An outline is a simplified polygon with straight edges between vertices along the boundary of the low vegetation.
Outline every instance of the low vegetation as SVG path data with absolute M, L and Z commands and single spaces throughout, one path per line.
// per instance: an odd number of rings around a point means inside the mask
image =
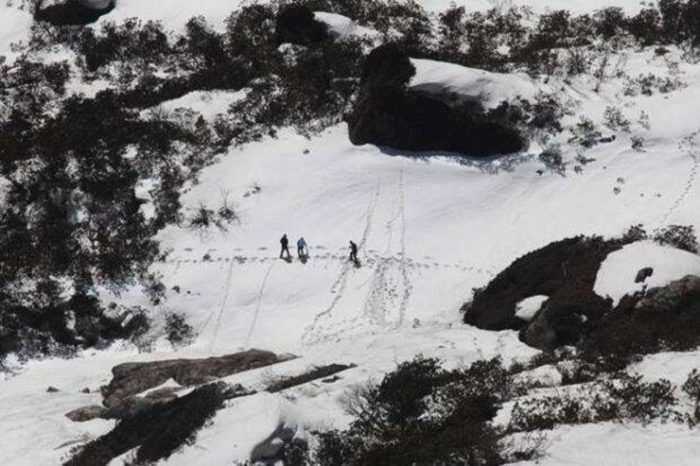
M 120 421 L 112 431 L 76 449 L 71 459 L 64 463 L 67 466 L 100 466 L 109 464 L 111 460 L 133 449 L 137 449 L 134 455 L 135 464 L 151 464 L 166 458 L 183 445 L 193 442 L 197 432 L 213 417 L 216 411 L 222 407 L 227 397 L 227 388 L 225 384 L 209 384 L 196 389 L 191 393 L 169 402 L 155 404 L 138 412 L 134 415 Z
M 513 448 L 512 434 L 531 435 L 560 426 L 608 421 L 644 424 L 657 421 L 682 423 L 696 415 L 698 378 L 697 371 L 690 374 L 682 389 L 695 402 L 690 412 L 676 395 L 676 388 L 668 380 L 644 381 L 641 376 L 607 373 L 605 378 L 588 382 L 578 387 L 565 387 L 538 395 L 530 390 L 540 387 L 536 383 L 524 385 L 515 382 L 515 375 L 530 369 L 519 367 L 506 370 L 498 359 L 476 362 L 466 369 L 444 370 L 438 360 L 421 357 L 402 363 L 379 382 L 358 387 L 348 394 L 345 404 L 346 411 L 354 418 L 348 429 L 341 431 L 326 431 L 318 434 L 318 447 L 301 464 L 345 466 L 370 464 L 395 465 L 413 464 L 420 465 L 460 464 L 471 465 L 496 465 L 537 458 L 540 453 L 541 441 L 520 442 L 521 447 Z M 512 407 L 504 420 L 495 423 L 495 415 L 507 404 Z M 543 357 L 535 365 L 548 362 Z

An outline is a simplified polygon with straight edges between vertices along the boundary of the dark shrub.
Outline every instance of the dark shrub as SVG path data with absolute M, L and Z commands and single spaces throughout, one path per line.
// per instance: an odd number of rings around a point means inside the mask
M 688 376 L 682 387 L 683 392 L 690 397 L 693 407 L 691 412 L 688 416 L 688 422 L 691 427 L 694 427 L 700 424 L 700 373 L 698 369 L 694 369 Z
M 618 7 L 608 7 L 596 12 L 594 16 L 595 26 L 595 31 L 597 34 L 605 39 L 609 39 L 619 34 L 627 29 L 628 23 L 627 25 L 628 20 L 622 8 Z
M 288 43 L 306 45 L 326 40 L 330 38 L 326 25 L 318 21 L 314 17 L 314 13 L 306 6 L 299 4 L 292 4 L 281 8 L 276 17 L 275 40 L 277 44 Z
M 657 419 L 666 420 L 677 420 L 677 414 L 674 408 L 677 402 L 673 394 L 674 386 L 667 380 L 663 379 L 652 382 L 643 382 L 641 376 L 630 376 L 626 375 L 618 379 L 605 381 L 587 385 L 561 395 L 527 399 L 516 403 L 511 414 L 508 430 L 512 432 L 523 432 L 552 429 L 560 425 L 595 423 L 609 421 L 623 422 L 628 421 L 647 423 Z
M 652 305 L 653 295 L 648 301 L 639 296 L 624 298 L 615 310 L 590 326 L 585 336 L 578 346 L 583 359 L 605 366 L 610 370 L 620 370 L 643 355 L 657 353 L 663 351 L 689 351 L 700 345 L 700 294 L 694 293 L 680 298 L 678 305 L 670 307 L 658 304 L 669 301 L 662 299 Z
M 176 450 L 193 439 L 196 434 L 214 415 L 217 409 L 221 408 L 226 398 L 227 388 L 225 384 L 210 384 L 196 389 L 190 394 L 169 402 L 156 404 L 140 411 L 133 416 L 122 420 L 112 431 L 78 449 L 73 458 L 66 462 L 65 466 L 94 466 L 107 465 L 112 459 L 138 447 L 136 458 L 139 464 L 155 462 L 167 458 Z
M 671 225 L 669 226 L 658 230 L 654 232 L 653 240 L 662 245 L 669 245 L 682 250 L 697 254 L 698 252 L 698 241 L 693 225 Z
M 662 35 L 661 24 L 660 25 L 661 19 L 658 10 L 651 8 L 644 8 L 635 16 L 630 19 L 628 28 L 630 32 L 641 44 L 646 46 L 656 44 L 661 42 Z
M 508 375 L 498 360 L 476 362 L 470 369 L 447 371 L 441 368 L 436 360 L 420 358 L 400 365 L 394 372 L 387 374 L 381 383 L 355 392 L 348 403 L 348 411 L 357 418 L 347 431 L 322 433 L 319 438 L 319 447 L 314 456 L 314 464 L 340 466 L 377 464 L 390 465 L 418 464 L 423 465 L 454 464 L 493 465 L 504 463 L 498 442 L 501 437 L 489 424 L 500 404 L 511 392 Z
M 187 323 L 183 314 L 173 312 L 167 315 L 165 323 L 166 338 L 174 347 L 179 346 L 184 346 L 192 342 L 196 336 L 196 334 L 192 326 Z
M 361 82 L 362 86 L 367 90 L 382 87 L 391 87 L 400 88 L 406 86 L 414 74 L 415 76 L 415 69 L 408 56 L 400 47 L 393 43 L 389 43 L 373 49 L 367 57 L 362 67 Z

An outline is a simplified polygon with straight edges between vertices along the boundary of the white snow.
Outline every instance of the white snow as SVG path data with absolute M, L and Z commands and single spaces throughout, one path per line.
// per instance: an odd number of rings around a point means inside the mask
M 190 110 L 201 114 L 206 120 L 211 121 L 219 114 L 225 114 L 231 104 L 245 98 L 246 91 L 229 91 L 217 90 L 215 91 L 193 91 L 179 98 L 165 102 L 155 109 L 150 110 L 161 110 L 169 113 L 173 113 L 180 109 L 185 110 Z
M 651 241 L 641 241 L 626 246 L 620 250 L 610 254 L 603 263 L 598 273 L 594 291 L 602 297 L 611 297 L 615 306 L 623 296 L 642 290 L 645 285 L 647 289 L 664 286 L 673 281 L 681 279 L 686 275 L 700 275 L 700 256 L 695 254 L 667 246 L 660 245 Z M 653 267 L 653 274 L 643 283 L 635 283 L 635 279 L 638 272 L 645 267 Z
M 522 300 L 516 306 L 516 311 L 515 316 L 525 321 L 530 321 L 540 309 L 544 303 L 550 298 L 545 295 L 535 295 Z
M 492 108 L 504 101 L 511 101 L 518 97 L 531 100 L 541 88 L 527 75 L 520 73 L 507 74 L 495 73 L 454 64 L 424 59 L 411 59 L 416 71 L 409 84 L 412 88 L 438 94 L 456 94 L 468 100 L 473 100 L 481 103 L 487 108 Z
M 342 15 L 334 13 L 317 11 L 313 13 L 316 20 L 327 25 L 329 33 L 334 37 L 341 40 L 353 36 L 376 37 L 378 33 L 371 29 L 357 24 L 351 19 Z

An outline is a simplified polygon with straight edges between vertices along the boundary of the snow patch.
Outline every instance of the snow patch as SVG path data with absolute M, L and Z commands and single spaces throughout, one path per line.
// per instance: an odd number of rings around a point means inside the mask
M 515 316 L 527 322 L 531 321 L 542 306 L 544 302 L 550 298 L 545 295 L 535 295 L 522 300 L 516 306 L 516 311 Z
M 372 29 L 358 25 L 350 18 L 339 14 L 326 12 L 314 12 L 314 16 L 316 20 L 326 25 L 331 36 L 341 40 L 355 36 L 365 36 L 370 37 L 379 36 L 378 32 Z
M 700 275 L 700 256 L 671 247 L 660 245 L 651 241 L 639 241 L 626 246 L 618 251 L 611 253 L 601 265 L 594 288 L 595 293 L 602 297 L 609 297 L 613 299 L 613 304 L 617 305 L 622 297 L 642 290 L 644 286 L 648 288 L 662 287 L 687 275 Z M 645 267 L 653 267 L 653 274 L 643 283 L 635 283 L 635 279 L 638 272 Z
M 455 94 L 465 99 L 479 102 L 487 108 L 494 108 L 504 101 L 511 101 L 518 97 L 525 99 L 531 99 L 541 90 L 534 80 L 522 73 L 502 74 L 463 66 L 451 63 L 422 59 L 412 59 L 416 72 L 409 84 L 412 89 L 438 94 Z

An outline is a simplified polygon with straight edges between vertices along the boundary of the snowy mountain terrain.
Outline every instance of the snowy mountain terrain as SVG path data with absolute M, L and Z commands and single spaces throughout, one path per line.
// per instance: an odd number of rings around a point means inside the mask
M 432 57 L 411 57 L 415 72 L 405 89 L 481 104 L 487 112 L 505 102 L 534 101 L 546 93 L 562 102 L 561 132 L 531 131 L 526 150 L 505 156 L 473 157 L 440 151 L 414 152 L 374 144 L 352 145 L 344 120 L 305 135 L 289 123 L 244 143 L 230 142 L 180 188 L 179 211 L 183 219 L 195 218 L 200 210 L 231 206 L 237 218 L 224 227 L 194 228 L 186 221 L 167 223 L 154 234 L 162 252 L 147 269 L 165 286 L 156 302 L 135 281 L 118 289 L 104 282 L 93 285 L 105 306 L 145 309 L 152 326 L 140 342 L 120 338 L 108 345 L 81 348 L 70 357 L 49 356 L 24 359 L 10 352 L 0 367 L 0 461 L 6 465 L 52 465 L 68 462 L 80 446 L 107 434 L 123 421 L 98 418 L 76 423 L 65 414 L 82 407 L 101 405 L 115 366 L 126 363 L 217 357 L 258 349 L 278 354 L 281 361 L 212 378 L 256 393 L 232 398 L 185 444 L 157 464 L 192 465 L 254 464 L 256 452 L 282 427 L 314 447 L 317 432 L 348 428 L 355 419 L 346 409 L 348 395 L 356 386 L 378 381 L 418 355 L 437 359 L 450 371 L 499 356 L 505 365 L 526 364 L 543 352 L 522 342 L 517 329 L 484 329 L 464 323 L 463 305 L 517 259 L 556 241 L 581 235 L 617 239 L 632 225 L 643 225 L 651 237 L 621 246 L 602 262 L 592 291 L 617 306 L 628 295 L 671 284 L 688 276 L 700 276 L 700 256 L 670 244 L 658 244 L 651 235 L 673 224 L 700 229 L 700 62 L 681 46 L 668 45 L 665 53 L 629 42 L 611 52 L 607 79 L 591 71 L 569 75 L 534 76 L 526 70 L 484 70 Z M 686 422 L 564 422 L 523 441 L 516 431 L 510 441 L 538 442 L 538 457 L 509 459 L 517 465 L 696 465 L 700 456 L 700 431 Z M 249 2 L 210 0 L 117 0 L 115 8 L 87 29 L 134 18 L 159 21 L 165 30 L 180 34 L 191 17 L 202 16 L 215 32 L 224 32 L 229 13 Z M 256 91 L 251 83 L 238 89 L 200 89 L 138 109 L 137 115 L 172 119 L 191 111 L 213 127 L 221 115 Z M 651 382 L 667 378 L 674 386 L 680 412 L 690 412 L 692 401 L 680 388 L 694 369 L 700 369 L 700 349 L 663 352 L 639 357 L 623 371 Z M 30 41 L 33 18 L 21 1 L 0 4 L 0 52 L 10 69 Z M 25 53 L 43 63 L 64 60 L 71 62 L 67 93 L 89 96 L 121 86 L 104 75 L 89 77 L 73 63 L 77 52 L 61 44 Z M 563 8 L 580 15 L 617 5 L 630 16 L 644 8 L 637 0 L 597 1 L 523 0 L 510 3 L 531 8 L 533 22 L 540 15 Z M 367 51 L 382 42 L 381 35 L 371 26 L 337 13 L 318 11 L 315 16 L 340 41 L 362 36 Z M 272 383 L 333 364 L 350 366 L 336 374 L 276 392 L 267 389 Z M 136 193 L 144 219 L 154 218 L 159 211 L 151 193 L 162 180 L 156 175 L 140 179 Z M 548 382 L 555 363 L 531 370 L 539 385 L 526 397 L 547 396 L 581 387 Z M 452 4 L 483 12 L 500 2 L 428 0 L 418 3 L 435 18 Z M 191 338 L 177 346 L 167 340 L 167 318 L 179 314 L 191 329 Z M 518 305 L 518 317 L 529 322 L 546 303 L 549 296 L 534 292 Z M 172 388 L 181 398 L 195 388 L 172 379 L 136 393 Z M 113 458 L 109 465 L 134 464 L 137 447 Z M 289 235 L 292 260 L 280 260 L 279 237 Z M 308 258 L 296 258 L 296 240 L 302 236 L 308 244 Z M 348 260 L 350 240 L 359 246 L 358 265 Z M 508 424 L 509 400 L 494 419 Z M 639 270 L 653 267 L 650 278 L 634 282 Z M 555 150 L 561 160 L 553 164 L 541 154 Z M 9 100 L 0 103 L 0 119 L 10 114 Z M 152 75 L 167 74 L 167 66 L 152 65 Z M 668 85 L 660 84 L 636 79 L 653 75 Z M 604 141 L 586 146 L 580 142 L 587 137 Z

